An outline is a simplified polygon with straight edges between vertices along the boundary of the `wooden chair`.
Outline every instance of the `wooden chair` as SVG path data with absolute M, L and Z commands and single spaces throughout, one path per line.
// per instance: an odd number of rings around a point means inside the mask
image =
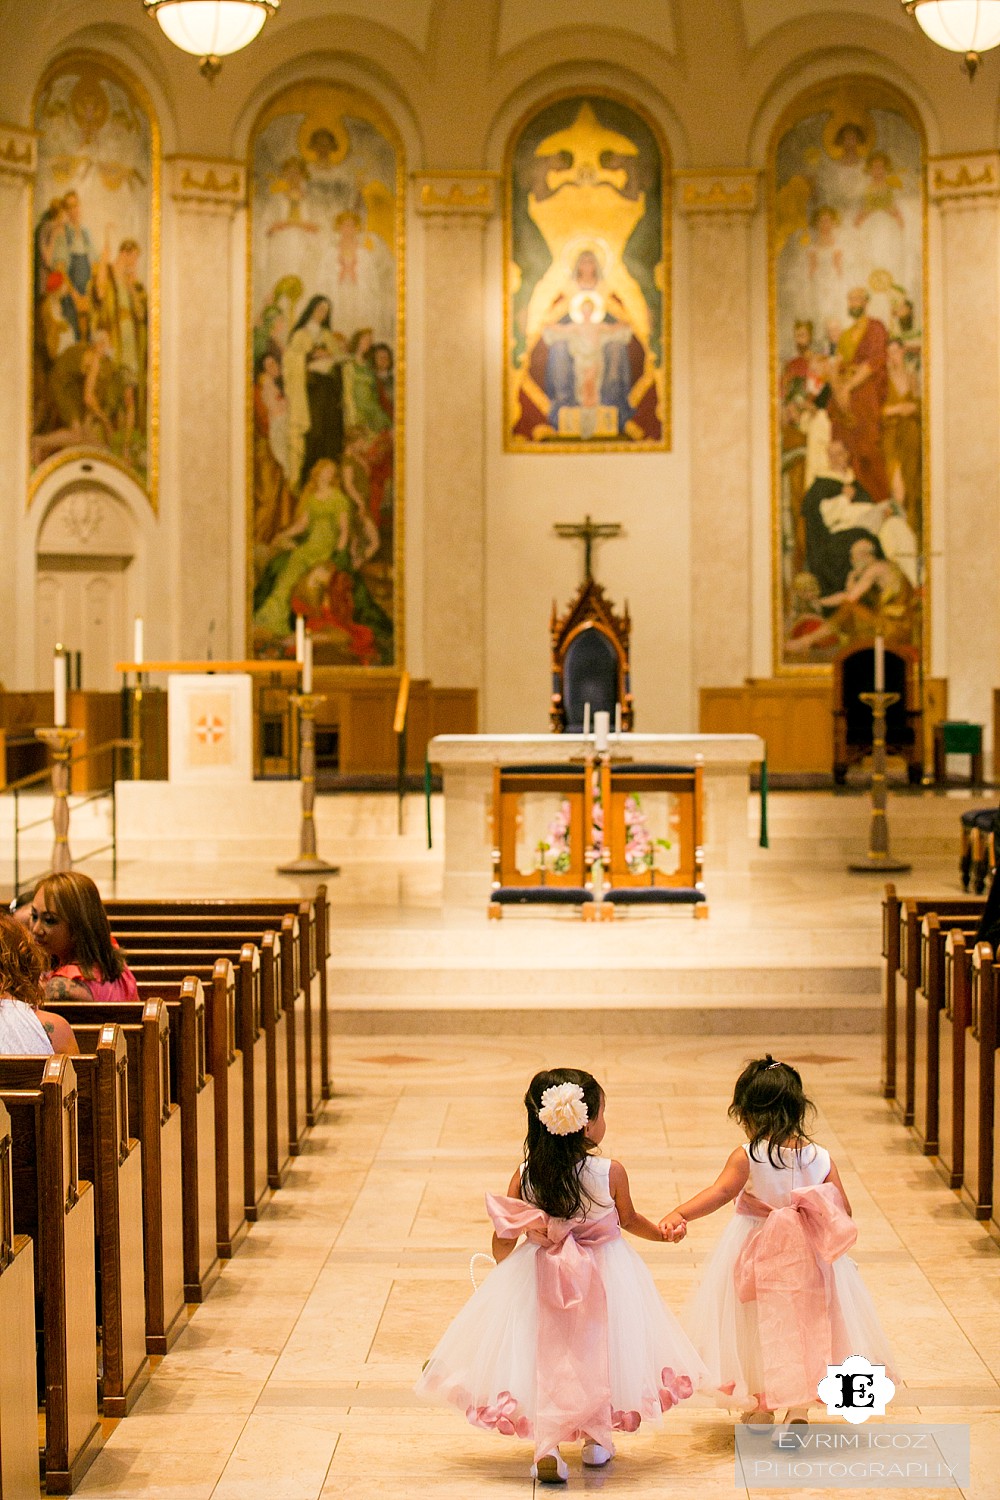
M 5 1500 L 34 1500 L 39 1494 L 35 1319 L 35 1293 L 32 1240 L 14 1231 L 12 1184 L 12 1138 L 10 1117 L 5 1105 L 0 1102 L 0 1349 L 3 1355 L 0 1370 L 0 1496 Z
M 550 623 L 552 688 L 550 719 L 553 732 L 582 733 L 589 703 L 591 724 L 597 711 L 608 712 L 613 729 L 616 721 L 616 709 L 620 708 L 621 730 L 632 730 L 634 717 L 630 678 L 630 618 L 627 607 L 620 617 L 592 577 L 584 582 L 565 614 L 559 617 L 554 603 Z
M 996 807 L 991 807 L 967 810 L 960 815 L 960 856 L 959 871 L 963 889 L 968 891 L 971 887 L 977 895 L 982 894 L 996 862 L 996 824 L 1000 813 Z
M 559 905 L 589 908 L 594 900 L 589 878 L 593 854 L 593 766 L 589 760 L 577 765 L 524 765 L 494 768 L 493 809 L 493 886 L 488 910 L 490 918 L 500 918 L 508 905 Z
M 860 694 L 872 691 L 875 677 L 875 654 L 872 644 L 844 648 L 833 660 L 834 781 L 843 785 L 850 765 L 860 762 L 872 749 L 872 715 L 869 706 L 860 700 Z M 910 784 L 919 784 L 923 775 L 923 718 L 920 701 L 919 652 L 915 647 L 899 645 L 885 647 L 885 691 L 899 694 L 899 700 L 889 707 L 886 714 L 886 746 L 888 754 L 900 756 L 906 761 Z
M 703 798 L 701 765 L 647 765 L 612 762 L 606 758 L 601 765 L 601 797 L 603 812 L 603 860 L 606 878 L 601 914 L 613 915 L 616 906 L 690 905 L 696 918 L 708 917 L 703 880 L 702 819 Z M 654 820 L 651 804 L 656 798 L 665 804 L 659 824 Z M 665 830 L 657 837 L 657 825 Z

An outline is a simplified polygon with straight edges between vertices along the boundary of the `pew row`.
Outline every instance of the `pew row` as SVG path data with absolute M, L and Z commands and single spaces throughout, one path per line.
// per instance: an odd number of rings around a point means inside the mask
M 35 1320 L 35 1291 L 32 1243 L 27 1236 L 15 1233 L 12 1186 L 12 1138 L 10 1117 L 5 1105 L 0 1102 L 0 1500 L 31 1500 L 39 1495 Z
M 141 1143 L 145 1341 L 147 1354 L 165 1355 L 185 1325 L 185 1284 L 183 1238 L 182 1123 L 171 1061 L 170 1028 L 167 1005 L 158 998 L 137 1002 L 48 1002 L 48 1008 L 64 1017 L 73 1026 L 81 1047 L 95 1029 L 112 1022 L 119 1027 L 127 1046 L 129 1130 Z
M 108 900 L 105 905 L 114 932 L 124 931 L 123 920 L 149 918 L 159 924 L 191 919 L 211 925 L 230 917 L 240 924 L 260 918 L 267 927 L 279 927 L 283 916 L 290 913 L 299 917 L 303 984 L 311 999 L 306 1014 L 307 1097 L 306 1124 L 313 1124 L 323 1101 L 333 1096 L 333 1085 L 330 1068 L 328 965 L 330 950 L 327 887 L 321 883 L 311 901 L 295 897 L 159 901 L 151 900 Z
M 926 1155 L 935 1156 L 939 1151 L 940 1119 L 942 1018 L 945 1012 L 948 969 L 946 954 L 948 939 L 953 936 L 972 946 L 980 917 L 963 915 L 943 916 L 931 911 L 921 918 L 919 976 L 914 995 L 912 1038 L 912 1056 L 907 1056 L 907 1071 L 912 1071 L 914 1077 L 912 1130 Z
M 44 1462 L 47 1493 L 71 1494 L 104 1443 L 97 1407 L 96 1350 L 95 1212 L 93 1186 L 78 1177 L 77 1121 L 79 1098 L 75 1071 L 68 1057 L 57 1055 L 46 1058 L 0 1058 L 0 1100 L 9 1112 L 12 1134 L 14 1233 L 31 1237 L 34 1247 L 36 1319 L 42 1330 L 45 1423 Z
M 976 1218 L 985 1221 L 990 1220 L 993 1202 L 995 1099 L 995 1056 L 997 1043 L 996 968 L 991 947 L 984 943 L 977 943 L 972 954 L 969 1024 L 965 1032 L 964 1121 L 965 1143 L 961 1196 Z

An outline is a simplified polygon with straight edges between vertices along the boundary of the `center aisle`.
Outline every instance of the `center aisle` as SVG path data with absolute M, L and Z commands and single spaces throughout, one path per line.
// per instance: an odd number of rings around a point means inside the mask
M 468 1258 L 489 1246 L 483 1191 L 503 1190 L 521 1152 L 523 1089 L 539 1066 L 572 1065 L 592 1070 L 608 1091 L 606 1152 L 627 1163 L 638 1208 L 655 1217 L 713 1177 L 738 1137 L 725 1116 L 732 1082 L 748 1054 L 747 1039 L 606 1037 L 570 1042 L 553 1036 L 482 1042 L 473 1037 L 379 1037 L 337 1039 L 334 1054 L 338 1094 L 312 1132 L 283 1192 L 274 1199 L 150 1383 L 132 1415 L 117 1426 L 78 1491 L 81 1496 L 191 1500 L 411 1500 L 530 1495 L 530 1445 L 473 1430 L 452 1412 L 422 1407 L 411 1395 L 411 1385 L 443 1329 L 470 1292 Z M 815 1132 L 839 1163 L 861 1232 L 855 1256 L 895 1345 L 906 1384 L 889 1411 L 894 1419 L 972 1422 L 973 1497 L 985 1496 L 1000 1461 L 1000 1254 L 902 1134 L 876 1090 L 871 1037 L 770 1037 L 770 1050 L 800 1067 L 821 1111 Z M 732 1419 L 700 1399 L 667 1418 L 664 1430 L 624 1437 L 611 1469 L 581 1477 L 578 1449 L 568 1450 L 571 1489 L 598 1488 L 631 1496 L 731 1500 L 733 1490 Z M 669 1304 L 678 1309 L 729 1213 L 696 1223 L 678 1248 L 635 1242 Z

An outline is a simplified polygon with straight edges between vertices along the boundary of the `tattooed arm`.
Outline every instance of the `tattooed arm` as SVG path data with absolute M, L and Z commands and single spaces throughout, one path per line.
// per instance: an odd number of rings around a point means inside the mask
M 93 1001 L 93 995 L 88 986 L 80 980 L 68 978 L 56 975 L 43 982 L 43 991 L 46 999 L 57 1001 L 63 1000 L 74 1001 Z
M 39 1009 L 36 1014 L 50 1040 L 54 1052 L 78 1056 L 80 1049 L 71 1026 L 64 1018 L 56 1014 Z

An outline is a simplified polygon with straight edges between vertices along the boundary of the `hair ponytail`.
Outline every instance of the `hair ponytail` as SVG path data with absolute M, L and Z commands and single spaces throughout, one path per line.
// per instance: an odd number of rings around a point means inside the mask
M 751 1157 L 758 1161 L 757 1149 L 765 1140 L 767 1157 L 772 1166 L 781 1167 L 782 1161 L 774 1154 L 793 1141 L 810 1140 L 805 1127 L 807 1115 L 815 1110 L 812 1101 L 805 1095 L 800 1074 L 793 1066 L 776 1061 L 769 1053 L 762 1059 L 756 1059 L 747 1064 L 736 1083 L 733 1100 L 728 1112 L 748 1133 Z
M 589 1120 L 594 1120 L 600 1111 L 604 1090 L 590 1073 L 573 1069 L 554 1069 L 538 1073 L 531 1081 L 524 1099 L 528 1120 L 524 1151 L 525 1169 L 523 1187 L 531 1202 L 553 1217 L 573 1220 L 585 1216 L 589 1201 L 580 1181 L 579 1165 L 598 1147 L 587 1137 L 585 1126 L 569 1134 L 553 1134 L 539 1119 L 543 1093 L 550 1088 L 565 1084 L 575 1084 L 581 1089 Z

